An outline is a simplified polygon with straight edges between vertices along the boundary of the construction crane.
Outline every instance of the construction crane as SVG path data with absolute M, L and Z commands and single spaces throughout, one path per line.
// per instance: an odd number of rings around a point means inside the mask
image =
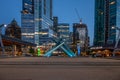
M 79 20 L 80 20 L 80 24 L 82 24 L 82 18 L 80 18 L 79 14 L 77 9 L 75 7 L 75 11 Z

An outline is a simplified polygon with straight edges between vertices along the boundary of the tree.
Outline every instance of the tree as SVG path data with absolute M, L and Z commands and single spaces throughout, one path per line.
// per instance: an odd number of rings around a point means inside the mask
M 35 52 L 33 48 L 32 47 L 29 49 L 29 53 L 31 53 L 33 55 Z

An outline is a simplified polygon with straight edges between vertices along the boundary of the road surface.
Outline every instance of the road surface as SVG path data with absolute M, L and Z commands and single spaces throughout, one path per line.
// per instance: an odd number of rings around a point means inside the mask
M 109 59 L 91 58 L 37 58 L 39 57 L 35 58 L 31 57 L 32 58 L 28 58 L 22 57 L 24 58 L 12 58 L 0 59 L 0 80 L 120 80 L 120 64 L 119 66 L 120 61 L 118 60 Z M 78 63 L 75 63 L 76 62 Z M 36 64 L 33 64 L 34 63 Z M 76 65 L 77 64 L 79 65 Z

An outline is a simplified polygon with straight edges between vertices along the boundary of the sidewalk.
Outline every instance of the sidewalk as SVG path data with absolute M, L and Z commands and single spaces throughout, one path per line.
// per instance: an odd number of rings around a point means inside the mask
M 0 59 L 0 65 L 65 65 L 80 66 L 87 66 L 85 65 L 94 66 L 120 66 L 120 60 L 111 59 L 99 58 L 84 57 L 75 58 L 63 57 L 52 57 L 48 58 L 44 57 L 18 57 L 20 58 L 14 57 L 16 58 L 8 58 Z
M 120 56 L 115 56 L 117 57 L 106 57 L 106 59 L 111 59 L 120 60 Z
M 0 56 L 0 59 L 12 58 L 18 58 L 22 56 Z

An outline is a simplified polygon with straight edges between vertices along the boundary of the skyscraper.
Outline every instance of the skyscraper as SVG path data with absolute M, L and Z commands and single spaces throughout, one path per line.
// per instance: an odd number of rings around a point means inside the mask
M 35 42 L 34 38 L 35 39 L 34 35 L 35 31 L 34 20 L 34 2 L 33 1 L 35 0 L 23 0 L 22 4 L 23 4 L 22 8 L 21 21 L 22 19 L 21 24 L 22 38 L 22 40 L 27 41 L 32 43 L 36 43 Z
M 73 26 L 73 44 L 75 51 L 78 51 L 78 48 L 82 49 L 81 50 L 81 52 L 86 52 L 86 50 L 87 50 L 89 45 L 89 41 L 88 32 L 87 25 L 82 23 L 82 21 L 79 23 L 74 23 Z
M 6 36 L 14 38 L 21 39 L 21 29 L 19 25 L 18 25 L 16 20 L 14 19 L 13 19 L 10 24 L 7 25 L 5 33 Z
M 50 40 L 48 39 L 53 36 L 50 35 L 53 34 L 52 28 L 53 24 L 52 19 L 52 0 L 23 0 L 22 15 L 22 38 L 23 40 L 37 44 L 37 46 L 40 46 L 48 40 Z
M 69 45 L 70 41 L 69 43 L 70 38 L 69 34 L 70 36 L 69 28 L 69 24 L 67 23 L 59 23 L 57 27 L 58 28 L 58 32 L 56 33 L 58 33 L 58 37 L 59 37 L 66 41 L 66 44 Z
M 53 29 L 56 34 L 57 34 L 58 30 L 57 25 L 58 27 L 58 17 L 53 17 Z
M 120 0 L 95 0 L 95 19 L 94 34 L 94 46 L 102 46 L 110 44 L 115 44 L 116 39 L 116 35 L 119 33 L 114 29 L 111 28 L 114 27 L 120 27 Z

